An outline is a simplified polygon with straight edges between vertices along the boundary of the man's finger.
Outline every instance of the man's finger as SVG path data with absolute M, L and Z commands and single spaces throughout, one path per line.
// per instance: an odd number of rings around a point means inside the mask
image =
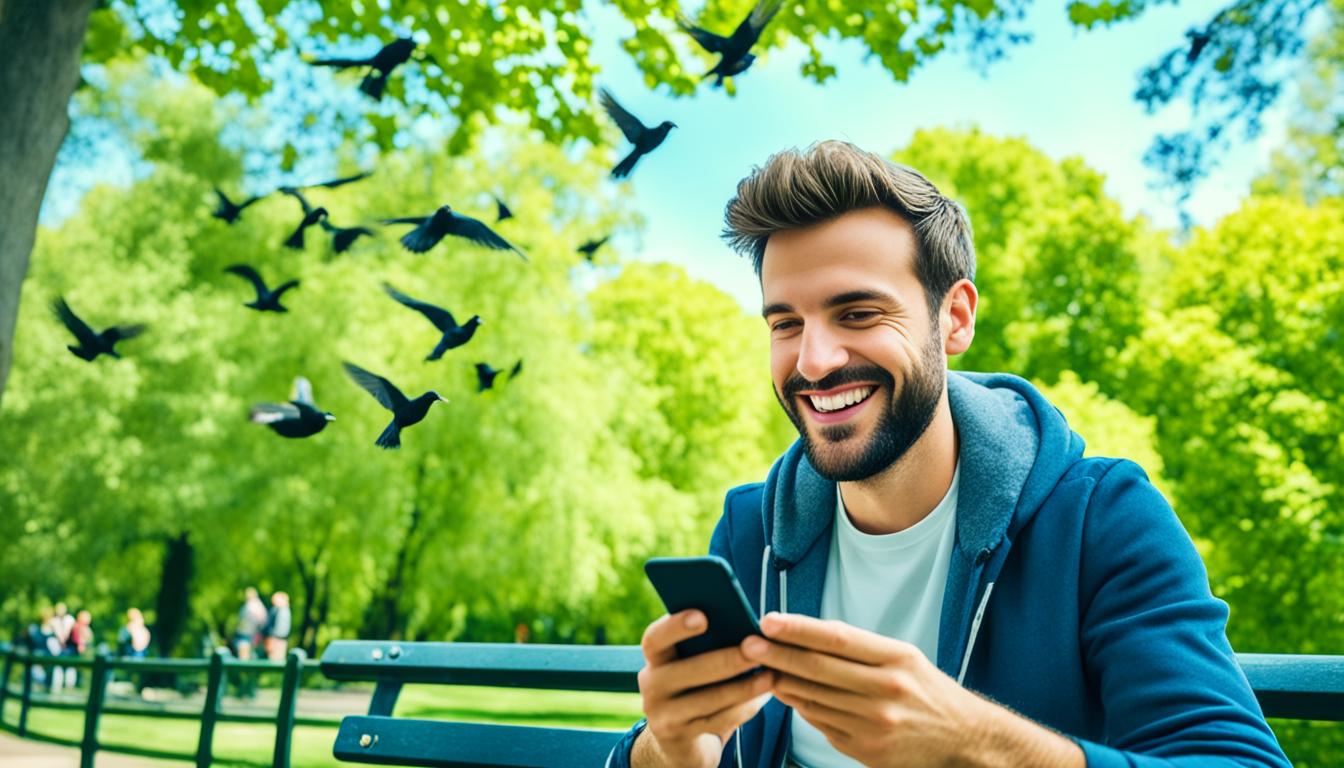
M 775 695 L 778 700 L 795 710 L 801 716 L 833 741 L 848 741 L 855 730 L 864 726 L 863 722 L 850 715 L 818 702 L 776 691 Z
M 668 719 L 693 723 L 706 718 L 714 717 L 718 713 L 736 706 L 768 692 L 774 680 L 772 672 L 764 671 L 747 678 L 726 682 L 684 693 L 669 700 L 663 710 Z
M 772 690 L 776 695 L 786 695 L 794 699 L 816 702 L 838 711 L 849 713 L 853 717 L 862 719 L 873 710 L 874 700 L 872 696 L 856 694 L 852 692 L 784 673 L 777 673 Z
M 698 720 L 692 724 L 698 730 L 717 734 L 725 746 L 732 731 L 753 717 L 771 698 L 769 693 L 763 693 L 747 701 L 730 706 Z
M 763 634 L 771 640 L 817 651 L 874 666 L 894 662 L 904 661 L 912 651 L 918 653 L 918 649 L 913 645 L 859 629 L 838 621 L 826 621 L 803 615 L 769 612 L 759 621 Z
M 660 688 L 664 679 L 671 681 L 674 687 L 669 693 L 673 695 L 692 689 L 727 681 L 734 677 L 756 667 L 760 666 L 758 662 L 745 658 L 737 645 L 699 654 L 689 658 L 668 662 L 650 671 L 658 679 Z
M 661 617 L 648 626 L 641 641 L 641 647 L 646 661 L 651 665 L 669 663 L 677 658 L 675 643 L 701 634 L 707 629 L 707 622 L 703 613 L 692 609 Z
M 880 681 L 883 671 L 878 668 L 821 652 L 768 641 L 758 637 L 749 637 L 741 645 L 743 655 L 752 661 L 778 671 L 834 687 L 858 692 L 874 694 L 883 692 Z

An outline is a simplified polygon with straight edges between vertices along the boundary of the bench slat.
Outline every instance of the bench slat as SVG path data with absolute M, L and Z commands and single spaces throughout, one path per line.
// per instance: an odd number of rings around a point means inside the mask
M 341 723 L 333 751 L 336 758 L 343 761 L 368 764 L 418 766 L 438 768 L 591 768 L 602 765 L 621 736 L 623 732 L 577 729 L 448 722 L 369 716 L 348 716 Z
M 321 659 L 321 671 L 330 679 L 347 681 L 394 680 L 406 683 L 424 683 L 621 692 L 638 692 L 637 673 L 644 663 L 639 646 L 602 646 L 433 642 L 397 643 L 385 641 L 336 641 L 329 644 Z
M 1344 656 L 1266 654 L 1238 653 L 1238 660 L 1260 703 L 1266 717 L 1330 721 L 1344 721 Z

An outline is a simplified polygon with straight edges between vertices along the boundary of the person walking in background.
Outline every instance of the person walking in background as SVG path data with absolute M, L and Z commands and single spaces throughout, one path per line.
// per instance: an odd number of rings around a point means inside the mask
M 263 629 L 268 621 L 268 612 L 255 587 L 248 586 L 245 591 L 245 599 L 239 611 L 233 640 L 235 656 L 242 661 L 252 659 Z
M 273 661 L 283 661 L 286 653 L 292 625 L 292 617 L 287 593 L 280 590 L 272 594 L 271 601 L 272 605 L 266 621 L 265 630 L 265 651 L 267 658 Z
M 67 645 L 74 620 L 64 602 L 58 602 L 51 617 L 47 637 L 48 652 L 53 656 L 58 658 L 67 654 Z M 50 681 L 49 689 L 51 693 L 58 694 L 65 685 L 67 678 L 67 673 L 71 673 L 72 678 L 74 670 L 59 666 L 53 666 Z
M 145 658 L 148 654 L 148 650 L 151 639 L 151 634 L 145 623 L 143 615 L 139 609 L 134 607 L 127 610 L 127 622 L 119 632 L 117 642 L 118 655 L 134 658 Z

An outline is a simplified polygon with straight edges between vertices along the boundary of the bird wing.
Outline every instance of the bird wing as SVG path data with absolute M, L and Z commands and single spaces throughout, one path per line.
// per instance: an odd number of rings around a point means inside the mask
M 495 199 L 497 204 L 497 221 L 501 221 L 513 217 L 513 213 L 503 201 L 496 197 Z
M 603 107 L 618 126 L 626 138 L 633 143 L 638 141 L 639 137 L 649 129 L 640 120 L 618 103 L 607 89 L 604 87 L 599 89 L 599 99 Z
M 394 412 L 409 402 L 405 395 L 388 380 L 348 362 L 343 362 L 343 366 L 351 379 L 375 397 L 376 400 L 386 408 Z
M 219 200 L 219 204 L 217 208 L 217 212 L 222 212 L 232 207 L 235 207 L 231 200 L 217 187 L 213 188 Z
M 114 326 L 102 331 L 101 338 L 109 343 L 114 343 L 121 340 L 130 339 L 143 334 L 147 327 L 142 324 L 133 324 L 122 326 Z
M 728 39 L 697 26 L 684 16 L 679 14 L 677 21 L 679 27 L 695 39 L 698 44 L 706 51 L 712 53 L 722 53 L 727 43 Z
M 278 300 L 283 293 L 292 288 L 299 286 L 301 280 L 295 279 L 283 283 L 278 286 L 272 291 L 271 295 L 273 299 Z
M 437 329 L 445 333 L 458 327 L 458 323 L 450 312 L 440 307 L 417 300 L 399 291 L 389 284 L 384 282 L 384 290 L 395 300 L 405 306 L 421 313 L 431 321 Z
M 293 383 L 293 388 L 291 396 L 291 401 L 304 403 L 315 406 L 311 382 L 302 376 L 297 376 Z
M 513 250 L 526 259 L 522 252 L 503 238 L 482 222 L 474 218 L 459 214 L 454 212 L 448 226 L 448 233 L 456 236 L 461 237 L 497 250 Z
M 96 347 L 98 343 L 98 335 L 83 321 L 73 312 L 63 298 L 58 298 L 52 305 L 53 310 L 57 316 L 67 328 L 75 336 L 82 346 L 89 347 Z
M 419 217 L 406 217 L 383 219 L 379 221 L 383 224 L 409 224 L 422 225 L 431 217 L 425 216 Z
M 753 42 L 760 34 L 782 7 L 782 0 L 760 0 L 745 21 L 753 32 Z
M 359 59 L 353 58 L 332 58 L 313 60 L 311 64 L 319 66 L 329 66 L 343 69 L 353 67 L 370 65 L 372 61 L 372 57 Z
M 289 404 L 261 403 L 252 406 L 250 412 L 250 419 L 253 423 L 264 424 L 272 424 L 287 420 L 298 420 L 301 416 L 300 410 L 295 405 Z
M 346 184 L 361 180 L 370 176 L 372 172 L 365 172 L 351 176 L 343 177 L 320 183 L 308 185 L 304 188 L 319 187 L 332 189 Z
M 312 213 L 313 209 L 311 205 L 297 188 L 291 187 L 281 187 L 280 191 L 285 194 L 293 197 L 298 200 L 306 217 Z
M 224 272 L 238 275 L 250 281 L 254 287 L 259 298 L 267 293 L 267 288 L 261 277 L 255 269 L 247 265 L 241 264 L 236 264 L 225 268 Z

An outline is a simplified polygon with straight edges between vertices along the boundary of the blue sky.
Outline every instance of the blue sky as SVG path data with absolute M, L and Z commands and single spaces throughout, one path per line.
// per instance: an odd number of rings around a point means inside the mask
M 1138 71 L 1184 39 L 1186 29 L 1206 22 L 1221 6 L 1210 1 L 1155 4 L 1139 20 L 1089 32 L 1070 26 L 1062 3 L 1035 3 L 1024 25 L 1034 37 L 982 71 L 960 53 L 947 53 L 916 71 L 910 83 L 897 83 L 876 62 L 866 63 L 859 43 L 824 42 L 821 47 L 840 75 L 822 86 L 807 80 L 798 73 L 805 49 L 797 42 L 762 57 L 739 81 L 736 98 L 704 85 L 694 97 L 677 99 L 647 88 L 619 41 L 633 30 L 617 11 L 594 2 L 586 4 L 593 24 L 594 55 L 602 69 L 601 82 L 648 125 L 668 118 L 680 125 L 661 147 L 641 161 L 625 189 L 648 224 L 642 234 L 620 233 L 614 244 L 627 257 L 675 263 L 722 288 L 753 313 L 759 309 L 759 291 L 750 267 L 719 241 L 723 207 L 741 178 L 774 151 L 830 138 L 845 139 L 884 155 L 906 144 L 920 128 L 977 126 L 990 134 L 1020 136 L 1052 157 L 1080 156 L 1107 177 L 1107 189 L 1131 215 L 1145 215 L 1161 227 L 1177 226 L 1173 194 L 1153 187 L 1156 176 L 1142 164 L 1142 156 L 1156 133 L 1182 129 L 1188 116 L 1182 103 L 1151 117 L 1132 99 Z M 1221 169 L 1198 186 L 1187 208 L 1197 224 L 1209 225 L 1238 205 L 1284 135 L 1285 111 L 1280 107 L 1267 114 L 1263 135 L 1225 155 Z M 97 167 L 84 167 L 89 155 L 59 165 L 43 208 L 43 223 L 52 224 L 75 210 L 80 196 L 94 180 L 128 183 L 134 171 L 128 155 L 99 148 Z M 347 86 L 339 103 L 358 103 L 361 97 Z

